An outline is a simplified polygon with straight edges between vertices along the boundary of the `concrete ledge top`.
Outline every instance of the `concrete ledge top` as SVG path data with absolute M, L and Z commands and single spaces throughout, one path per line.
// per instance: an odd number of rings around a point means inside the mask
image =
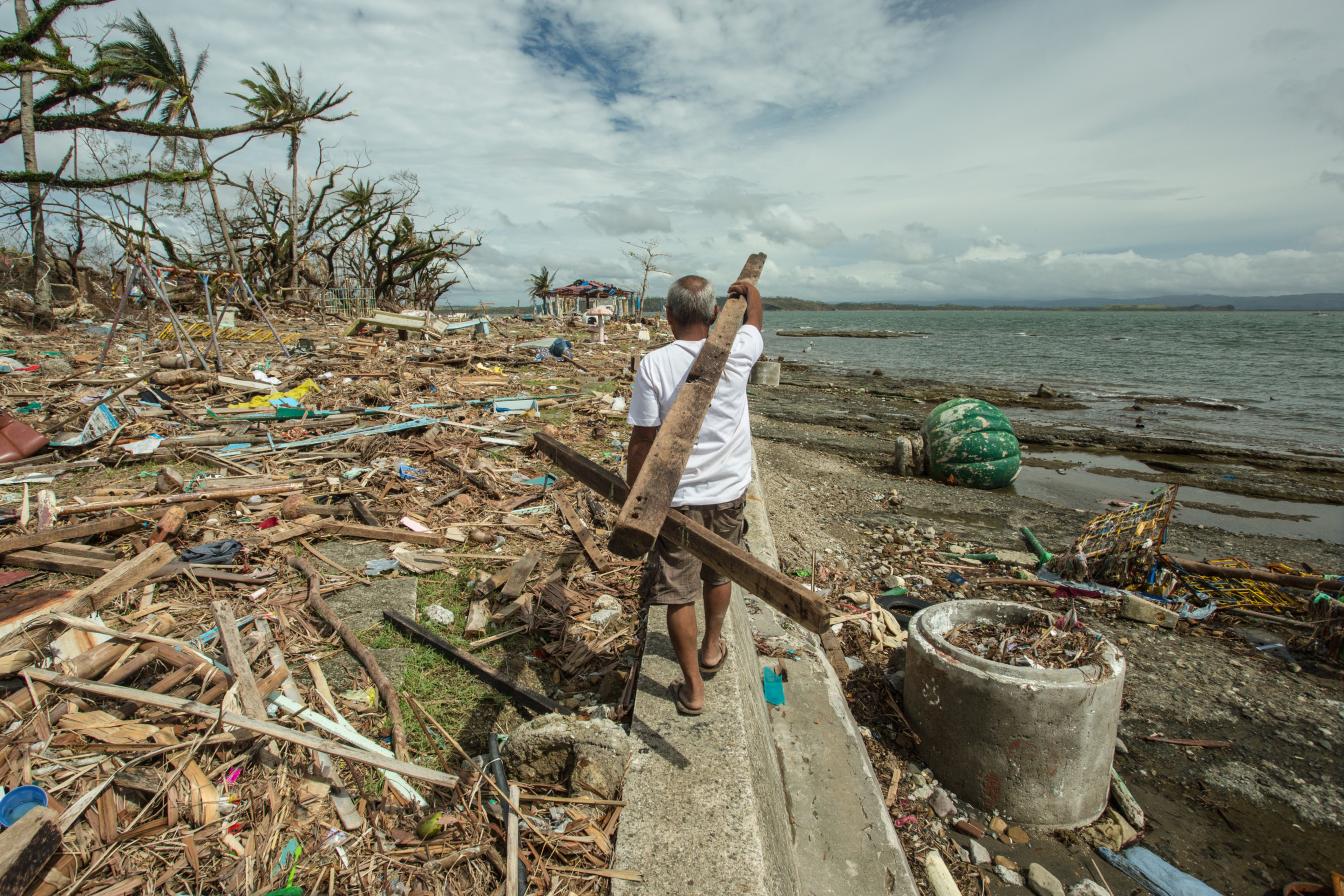
M 698 717 L 678 716 L 669 691 L 681 677 L 667 634 L 664 612 L 655 608 L 650 614 L 647 646 L 639 678 L 631 732 L 637 743 L 627 780 L 613 866 L 640 871 L 643 883 L 613 881 L 612 894 L 684 896 L 688 893 L 793 896 L 918 894 L 861 739 L 837 680 L 822 656 L 817 639 L 736 588 L 724 631 L 730 648 L 725 665 L 707 684 L 705 713 Z M 785 706 L 770 709 L 764 701 L 754 635 L 783 635 L 797 642 L 799 660 L 789 662 Z M 764 496 L 754 482 L 747 498 L 748 546 L 764 561 L 777 564 Z

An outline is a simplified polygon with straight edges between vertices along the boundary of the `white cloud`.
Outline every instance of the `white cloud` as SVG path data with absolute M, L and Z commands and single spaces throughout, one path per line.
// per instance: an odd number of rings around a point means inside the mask
M 1336 0 L 1174 0 L 1158 4 L 1097 4 L 1063 0 L 946 4 L 884 0 L 739 2 L 620 0 L 457 2 L 327 0 L 316 14 L 310 5 L 244 0 L 213 5 L 205 16 L 176 0 L 126 0 L 87 14 L 93 24 L 141 8 L 162 27 L 175 27 L 188 53 L 211 48 L 200 110 L 208 122 L 238 115 L 226 93 L 261 60 L 301 67 L 310 88 L 349 87 L 357 119 L 313 128 L 301 160 L 311 166 L 317 138 L 340 142 L 339 154 L 367 151 L 377 176 L 413 169 L 436 210 L 466 209 L 462 224 L 486 229 L 486 244 L 467 259 L 478 298 L 519 298 L 526 274 L 544 263 L 571 276 L 635 279 L 621 239 L 658 236 L 673 271 L 701 271 L 724 283 L 753 249 L 769 252 L 765 291 L 823 298 L 1020 298 L 1201 292 L 1252 293 L 1338 290 L 1344 281 L 1343 201 L 1344 83 L 1336 49 L 1344 43 L 1344 7 Z M 255 143 L 228 164 L 283 166 L 283 140 Z M 42 138 L 39 153 L 59 156 L 53 139 Z

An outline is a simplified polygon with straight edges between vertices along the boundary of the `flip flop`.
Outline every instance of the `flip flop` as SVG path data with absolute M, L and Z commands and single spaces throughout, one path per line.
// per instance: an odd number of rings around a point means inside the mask
M 707 664 L 700 660 L 699 667 L 703 677 L 709 677 L 716 673 L 723 665 L 727 655 L 727 644 L 725 639 L 720 638 L 719 643 L 721 650 L 720 660 L 713 664 Z
M 698 716 L 702 714 L 703 708 L 695 708 L 691 707 L 685 703 L 680 693 L 680 688 L 684 682 L 674 682 L 669 687 L 674 703 L 679 714 L 687 716 Z

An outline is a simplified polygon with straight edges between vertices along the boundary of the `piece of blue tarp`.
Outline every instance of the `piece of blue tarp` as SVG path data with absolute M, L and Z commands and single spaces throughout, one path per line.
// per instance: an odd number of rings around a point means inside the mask
M 1125 873 L 1147 888 L 1155 896 L 1223 896 L 1200 880 L 1179 870 L 1151 851 L 1141 846 L 1132 846 L 1118 853 L 1104 847 L 1098 847 L 1097 851 L 1112 865 Z

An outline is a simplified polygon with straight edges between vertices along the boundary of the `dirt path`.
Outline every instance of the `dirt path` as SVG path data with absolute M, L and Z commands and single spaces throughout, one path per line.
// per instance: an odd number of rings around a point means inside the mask
M 1120 644 L 1130 663 L 1120 735 L 1130 751 L 1115 764 L 1151 819 L 1145 844 L 1182 869 L 1227 894 L 1275 892 L 1290 880 L 1328 880 L 1328 871 L 1344 867 L 1344 683 L 1337 669 L 1292 673 L 1283 661 L 1256 651 L 1234 631 L 1242 622 L 1166 631 L 1115 618 L 1111 610 L 1086 607 L 1083 620 Z M 881 551 L 892 531 L 911 529 L 972 547 L 1022 549 L 1017 528 L 1029 525 L 1049 546 L 1065 546 L 1090 514 L 1011 495 L 945 487 L 926 480 L 900 480 L 883 469 L 883 450 L 857 457 L 816 448 L 851 442 L 854 432 L 775 419 L 757 427 L 756 450 L 783 567 L 821 574 L 821 588 L 849 579 L 871 590 L 886 577 L 916 572 L 919 562 Z M 893 814 L 918 818 L 899 827 L 909 854 L 928 849 L 931 814 L 922 800 L 909 798 L 921 782 L 910 738 L 894 715 L 872 695 L 884 687 L 884 673 L 904 663 L 898 651 L 862 653 L 865 668 L 850 679 L 851 707 L 870 735 L 869 748 L 885 786 L 898 763 L 907 770 Z M 1321 540 L 1253 537 L 1175 524 L 1168 543 L 1191 555 L 1236 553 L 1253 560 L 1304 560 L 1322 569 L 1344 569 L 1344 548 Z M 1046 866 L 1067 885 L 1094 873 L 1091 849 L 1075 834 L 1042 835 L 1025 846 L 1007 847 L 990 840 L 991 852 Z M 1146 741 L 1149 734 L 1231 741 L 1226 749 L 1191 749 Z M 930 601 L 970 595 L 938 576 L 917 594 Z M 1106 877 L 1117 894 L 1134 891 L 1133 883 L 1107 867 Z M 1024 892 L 988 875 L 992 892 Z M 1056 598 L 1032 601 L 1051 609 L 1063 606 Z M 1008 598 L 1009 594 L 975 591 L 975 596 Z M 965 880 L 971 866 L 953 868 Z M 849 639 L 854 654 L 865 648 Z

